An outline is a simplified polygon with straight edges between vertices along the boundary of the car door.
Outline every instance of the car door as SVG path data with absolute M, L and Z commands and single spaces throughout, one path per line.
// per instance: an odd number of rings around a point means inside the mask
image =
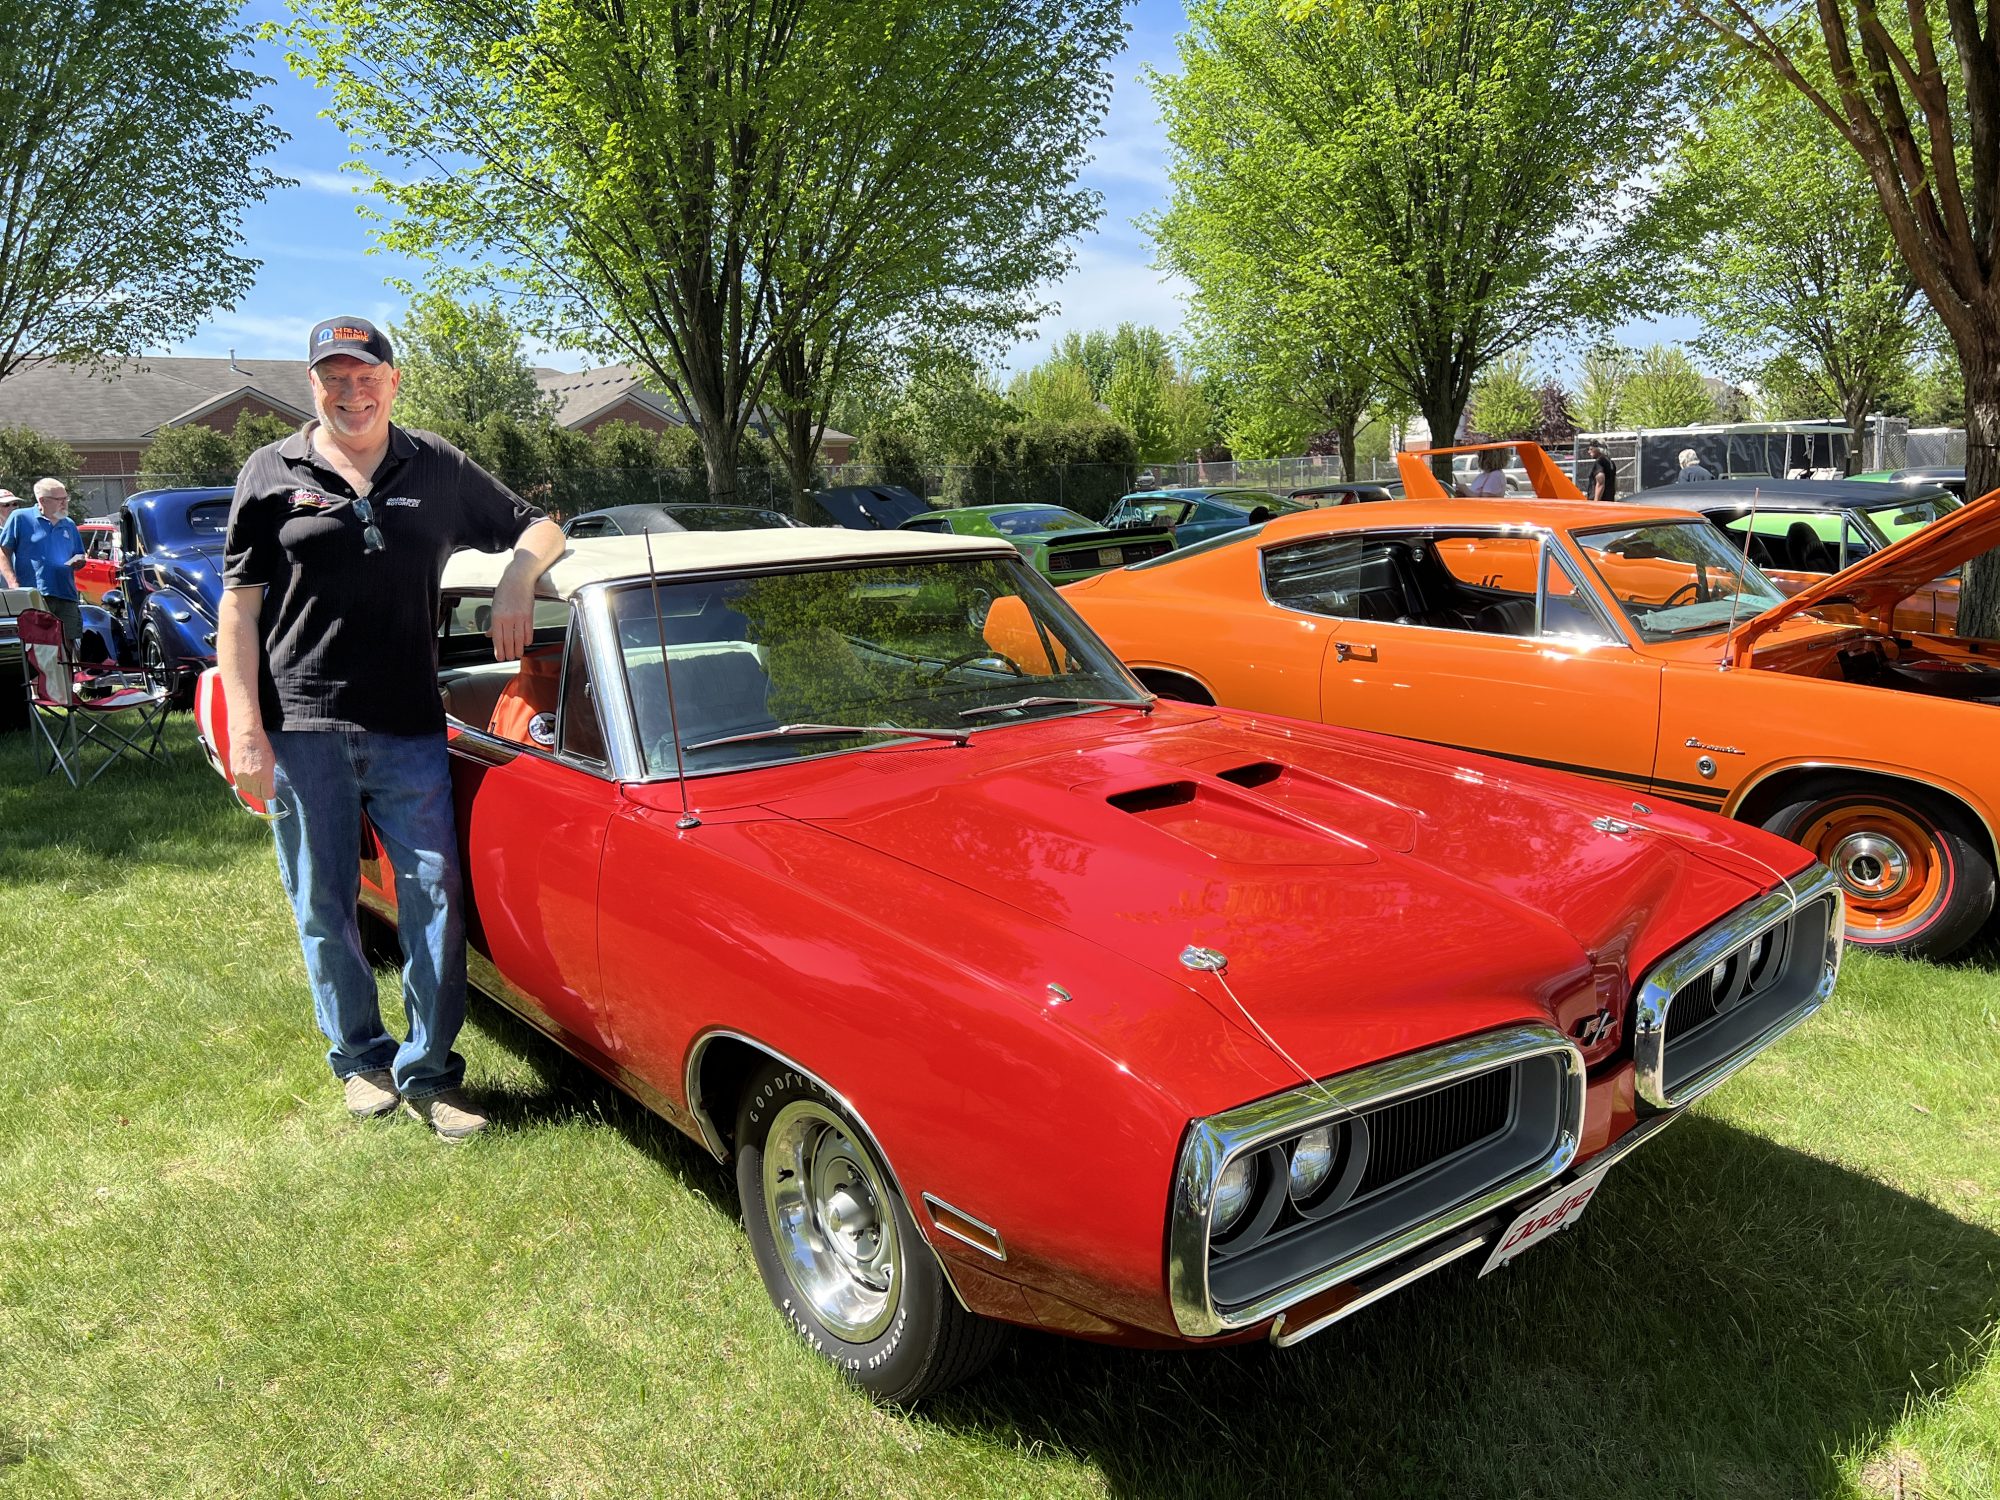
M 597 945 L 598 881 L 606 830 L 620 797 L 605 757 L 580 630 L 550 629 L 543 621 L 551 602 L 539 603 L 535 650 L 561 653 L 554 702 L 533 707 L 556 715 L 553 744 L 506 738 L 490 730 L 499 698 L 490 679 L 499 678 L 504 693 L 515 663 L 494 663 L 473 627 L 482 600 L 466 598 L 448 610 L 441 652 L 446 668 L 451 768 L 466 893 L 474 981 L 535 1021 L 551 1024 L 588 1056 L 603 1051 Z
M 1317 560 L 1276 547 L 1266 553 L 1267 585 L 1335 618 L 1333 641 L 1323 664 L 1322 717 L 1327 721 L 1599 776 L 1636 789 L 1649 786 L 1655 757 L 1661 683 L 1659 665 L 1635 652 L 1614 628 L 1546 533 L 1512 530 L 1415 528 L 1348 533 L 1312 539 L 1324 552 Z M 1320 574 L 1302 588 L 1286 572 Z
M 94 526 L 83 533 L 86 561 L 76 574 L 79 595 L 86 603 L 101 603 L 105 594 L 116 586 L 118 552 L 116 527 L 108 526 Z

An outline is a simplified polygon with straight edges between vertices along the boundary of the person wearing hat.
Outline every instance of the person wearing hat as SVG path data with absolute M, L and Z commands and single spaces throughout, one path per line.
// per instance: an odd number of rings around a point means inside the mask
M 435 656 L 441 576 L 447 556 L 464 546 L 512 556 L 495 593 L 490 631 L 497 660 L 518 659 L 531 638 L 534 583 L 566 545 L 558 527 L 441 437 L 390 420 L 400 381 L 389 340 L 367 319 L 340 316 L 316 324 L 309 337 L 308 370 L 316 416 L 296 433 L 251 453 L 238 476 L 226 538 L 217 656 L 228 716 L 230 763 L 239 791 L 272 806 L 280 876 L 295 916 L 317 1020 L 351 1114 L 370 1118 L 402 1107 L 447 1141 L 462 1140 L 488 1123 L 461 1091 L 464 1062 L 452 1048 L 465 1015 L 465 935 L 457 841 Z M 360 821 L 365 810 L 396 872 L 408 1038 L 398 1044 L 385 1030 L 356 926 Z
M 1706 467 L 1701 464 L 1698 452 L 1692 448 L 1684 448 L 1678 455 L 1679 472 L 1676 477 L 1676 482 L 1696 482 L 1712 480 L 1714 476 Z
M 7 499 L 15 507 L 0 526 L 0 583 L 9 588 L 27 587 L 41 591 L 45 609 L 59 620 L 66 640 L 74 650 L 82 635 L 81 605 L 75 575 L 87 558 L 79 529 L 68 517 L 69 494 L 63 481 L 49 476 L 36 482 L 32 505 L 8 494 Z
M 1593 439 L 1586 444 L 1586 451 L 1593 461 L 1586 492 L 1591 501 L 1611 502 L 1617 498 L 1617 476 L 1615 467 L 1607 455 L 1601 442 Z

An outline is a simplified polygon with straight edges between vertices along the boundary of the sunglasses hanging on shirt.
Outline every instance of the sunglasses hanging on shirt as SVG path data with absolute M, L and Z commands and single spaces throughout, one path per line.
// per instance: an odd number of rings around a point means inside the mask
M 351 502 L 354 513 L 363 524 L 364 555 L 370 555 L 382 552 L 386 545 L 383 534 L 376 522 L 376 517 L 371 501 L 365 497 L 358 497 Z

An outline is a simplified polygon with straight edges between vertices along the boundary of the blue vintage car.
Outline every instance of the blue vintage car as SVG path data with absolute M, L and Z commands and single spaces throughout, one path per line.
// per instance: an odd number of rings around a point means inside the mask
M 119 660 L 144 669 L 149 677 L 169 688 L 176 703 L 186 706 L 200 671 L 215 663 L 217 622 L 222 583 L 222 552 L 233 492 L 229 488 L 149 490 L 126 499 L 119 513 L 120 549 L 116 584 L 102 600 L 110 624 L 109 652 Z
M 1179 548 L 1295 511 L 1317 507 L 1323 497 L 1294 498 L 1289 493 L 1245 487 L 1227 486 L 1154 489 L 1128 494 L 1114 504 L 1104 523 L 1107 528 L 1170 528 Z

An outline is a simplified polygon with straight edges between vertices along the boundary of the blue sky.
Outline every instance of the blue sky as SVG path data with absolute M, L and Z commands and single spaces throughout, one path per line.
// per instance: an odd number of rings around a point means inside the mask
M 303 357 L 308 330 L 321 317 L 350 312 L 384 323 L 400 319 L 405 298 L 384 282 L 400 277 L 422 285 L 423 265 L 371 250 L 371 237 L 352 178 L 339 169 L 350 153 L 338 125 L 318 117 L 327 97 L 289 72 L 277 47 L 258 45 L 252 66 L 270 79 L 262 94 L 291 140 L 271 158 L 275 170 L 298 183 L 247 210 L 244 223 L 247 252 L 264 262 L 255 286 L 234 310 L 214 315 L 193 338 L 167 352 L 220 356 L 232 349 L 244 357 Z M 1030 365 L 1066 330 L 1113 326 L 1127 320 L 1177 330 L 1183 315 L 1176 284 L 1152 268 L 1153 247 L 1133 219 L 1163 206 L 1168 192 L 1163 137 L 1153 99 L 1141 76 L 1147 64 L 1169 71 L 1175 64 L 1174 37 L 1185 24 L 1179 0 L 1137 0 L 1127 9 L 1128 45 L 1114 64 L 1116 86 L 1103 137 L 1082 177 L 1103 196 L 1103 213 L 1095 230 L 1078 242 L 1075 269 L 1047 294 L 1061 309 L 1044 320 L 1037 333 L 998 361 L 1008 370 Z M 282 0 L 252 0 L 243 13 L 251 24 L 285 17 Z M 584 363 L 580 356 L 560 352 L 547 362 L 574 368 Z M 1637 327 L 1624 332 L 1628 343 L 1662 336 Z

